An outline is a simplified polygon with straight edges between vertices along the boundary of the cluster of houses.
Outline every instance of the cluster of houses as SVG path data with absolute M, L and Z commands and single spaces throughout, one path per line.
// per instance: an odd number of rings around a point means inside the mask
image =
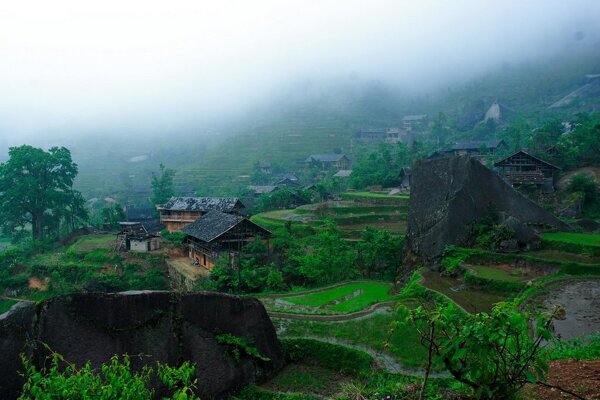
M 266 194 L 272 194 L 283 188 L 294 190 L 310 190 L 315 188 L 315 182 L 302 182 L 295 173 L 272 174 L 271 164 L 263 160 L 257 164 L 261 172 L 270 177 L 270 182 L 266 185 L 249 185 L 247 188 L 254 199 Z M 315 169 L 321 172 L 330 172 L 332 177 L 343 179 L 348 178 L 352 172 L 351 168 L 352 162 L 347 155 L 339 153 L 331 153 L 327 154 L 312 154 L 302 161 L 302 165 L 306 168 Z M 245 199 L 245 203 L 251 203 L 253 199 Z
M 170 233 L 181 232 L 185 234 L 184 242 L 187 248 L 188 256 L 195 265 L 210 270 L 221 256 L 226 255 L 231 263 L 239 254 L 245 244 L 258 240 L 269 240 L 271 232 L 252 222 L 241 213 L 244 206 L 239 199 L 226 197 L 173 197 L 167 203 L 160 205 L 156 208 L 160 215 L 158 225 L 167 229 Z M 117 249 L 123 251 L 134 251 L 143 252 L 155 250 L 160 247 L 160 239 L 157 231 L 146 228 L 146 221 L 130 221 L 120 223 L 121 229 L 117 236 Z
M 384 142 L 393 144 L 400 143 L 404 143 L 410 146 L 415 140 L 417 134 L 424 131 L 429 125 L 429 118 L 427 114 L 421 114 L 417 115 L 408 115 L 402 118 L 402 127 L 374 128 L 364 128 L 359 131 L 359 137 L 362 142 Z

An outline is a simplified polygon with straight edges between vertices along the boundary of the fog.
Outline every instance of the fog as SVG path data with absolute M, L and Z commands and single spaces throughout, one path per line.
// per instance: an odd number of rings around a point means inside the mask
M 428 1 L 212 1 L 111 1 L 5 1 L 0 4 L 0 146 L 53 135 L 83 135 L 101 132 L 166 133 L 183 130 L 203 133 L 207 127 L 271 100 L 301 80 L 309 79 L 325 82 L 347 78 L 390 82 L 413 96 L 429 92 L 476 77 L 502 64 L 545 59 L 566 50 L 599 43 L 600 2 L 594 0 Z

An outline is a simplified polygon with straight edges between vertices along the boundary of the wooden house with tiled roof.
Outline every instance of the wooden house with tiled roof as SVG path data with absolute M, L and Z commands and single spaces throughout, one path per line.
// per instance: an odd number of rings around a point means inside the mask
M 245 244 L 258 240 L 271 238 L 271 232 L 242 216 L 213 210 L 207 213 L 201 218 L 183 228 L 182 232 L 187 235 L 186 240 L 189 251 L 189 256 L 197 266 L 211 269 L 222 254 L 227 256 L 232 264 Z
M 226 213 L 235 214 L 239 214 L 242 208 L 246 208 L 238 198 L 206 197 L 172 197 L 167 203 L 157 206 L 160 216 L 160 222 L 164 224 L 169 232 L 181 231 L 186 226 L 201 218 L 210 211 L 214 210 Z
M 494 167 L 497 168 L 499 173 L 506 181 L 514 186 L 530 184 L 538 186 L 547 192 L 553 191 L 554 185 L 554 180 L 560 168 L 528 153 L 523 150 L 521 150 L 505 158 L 494 163 Z

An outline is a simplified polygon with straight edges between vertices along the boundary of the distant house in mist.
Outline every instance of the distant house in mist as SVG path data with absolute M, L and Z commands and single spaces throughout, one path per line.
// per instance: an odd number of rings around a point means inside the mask
M 350 169 L 351 162 L 349 158 L 344 154 L 333 154 L 313 154 L 306 158 L 304 162 L 306 166 L 319 168 L 323 170 L 332 169 L 340 170 L 345 169 Z
M 426 114 L 419 114 L 417 115 L 408 115 L 402 118 L 402 123 L 405 130 L 409 132 L 414 131 L 420 131 L 424 130 L 427 126 L 429 122 L 428 115 Z

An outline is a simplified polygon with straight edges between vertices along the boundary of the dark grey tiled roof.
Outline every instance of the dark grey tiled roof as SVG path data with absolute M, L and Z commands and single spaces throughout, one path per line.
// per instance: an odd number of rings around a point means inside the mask
M 250 185 L 249 184 L 248 189 L 257 194 L 261 194 L 270 193 L 277 190 L 279 186 L 273 185 Z
M 495 149 L 499 147 L 503 144 L 505 145 L 504 140 L 491 140 L 487 141 L 473 141 L 459 142 L 454 144 L 450 149 L 453 150 L 477 150 L 483 147 L 490 149 Z
M 313 154 L 308 157 L 305 161 L 308 162 L 316 161 L 323 162 L 335 162 L 341 160 L 346 155 L 342 154 Z
M 237 207 L 242 208 L 244 207 L 238 198 L 201 197 L 172 197 L 167 203 L 159 207 L 159 209 L 178 211 L 197 211 L 206 212 L 211 210 L 215 210 L 227 212 L 233 211 Z
M 236 226 L 244 221 L 255 226 L 269 235 L 270 232 L 248 220 L 242 216 L 229 214 L 212 210 L 198 220 L 183 228 L 181 231 L 195 238 L 208 243 L 216 239 Z

